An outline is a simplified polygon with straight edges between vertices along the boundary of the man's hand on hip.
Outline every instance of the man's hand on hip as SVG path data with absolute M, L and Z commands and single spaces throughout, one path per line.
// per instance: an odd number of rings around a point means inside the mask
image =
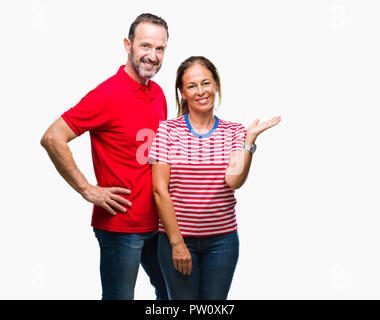
M 131 207 L 131 202 L 117 194 L 130 194 L 131 190 L 119 187 L 110 187 L 104 188 L 99 186 L 95 186 L 89 185 L 82 194 L 83 198 L 92 203 L 98 206 L 103 208 L 112 215 L 116 215 L 116 211 L 113 209 L 124 213 L 128 210 L 124 206 Z

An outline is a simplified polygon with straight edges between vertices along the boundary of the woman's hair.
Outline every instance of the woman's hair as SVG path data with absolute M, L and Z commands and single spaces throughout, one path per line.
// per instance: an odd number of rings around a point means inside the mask
M 217 86 L 219 99 L 219 105 L 221 100 L 221 91 L 220 78 L 217 70 L 213 63 L 206 58 L 202 56 L 192 56 L 187 59 L 181 63 L 177 71 L 175 86 L 175 92 L 177 108 L 177 116 L 180 117 L 184 115 L 189 112 L 188 103 L 186 99 L 180 98 L 180 91 L 183 87 L 182 79 L 185 72 L 188 68 L 197 63 L 202 65 L 208 69 L 212 73 L 214 81 L 215 81 Z

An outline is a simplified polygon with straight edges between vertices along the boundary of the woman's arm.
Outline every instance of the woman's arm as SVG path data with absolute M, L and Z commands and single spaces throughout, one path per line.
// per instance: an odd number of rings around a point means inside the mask
M 172 247 L 173 262 L 175 269 L 184 274 L 190 274 L 192 269 L 192 262 L 190 253 L 185 244 L 179 228 L 173 203 L 170 196 L 169 191 L 170 169 L 170 164 L 164 163 L 154 163 L 152 166 L 153 194 L 160 218 L 163 224 Z
M 245 182 L 249 172 L 251 165 L 252 157 L 252 153 L 244 148 L 243 150 L 239 151 L 233 151 L 231 154 L 228 166 L 226 170 L 225 177 L 225 181 L 228 186 L 235 190 L 241 187 Z M 260 124 L 259 123 L 259 119 L 256 119 L 247 129 L 247 134 L 246 139 L 244 143 L 250 146 L 254 144 L 256 140 L 258 135 L 264 131 L 276 125 L 281 121 L 281 117 L 278 116 Z
M 225 181 L 228 186 L 235 190 L 241 187 L 244 183 L 248 175 L 251 165 L 252 157 L 252 153 L 244 148 L 243 150 L 239 151 L 234 151 L 231 153 L 229 163 L 225 175 Z M 254 145 L 256 138 L 250 137 L 250 139 L 247 135 L 246 141 L 245 139 L 245 144 L 250 145 Z

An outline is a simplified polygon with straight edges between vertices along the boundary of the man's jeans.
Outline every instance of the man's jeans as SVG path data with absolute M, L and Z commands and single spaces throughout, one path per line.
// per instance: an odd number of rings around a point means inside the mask
M 237 262 L 239 253 L 239 240 L 237 231 L 228 234 L 202 237 L 195 237 L 185 236 L 184 241 L 191 254 L 192 260 L 192 271 L 190 275 L 185 275 L 181 273 L 174 268 L 172 257 L 172 248 L 166 234 L 160 233 L 158 243 L 158 258 L 162 272 L 165 278 L 169 299 L 174 300 L 226 300 L 228 294 Z
M 139 267 L 140 263 L 148 275 L 151 283 L 155 288 L 156 295 L 157 299 L 168 299 L 165 283 L 157 260 L 157 248 L 158 232 L 133 233 L 112 232 L 93 228 L 95 235 L 98 240 L 100 248 L 100 269 L 102 288 L 103 293 L 102 300 L 116 300 L 120 299 L 131 300 L 134 298 L 134 290 Z

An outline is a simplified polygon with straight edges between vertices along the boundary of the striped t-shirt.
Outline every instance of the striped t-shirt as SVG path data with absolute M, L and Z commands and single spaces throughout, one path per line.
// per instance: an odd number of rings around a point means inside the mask
M 232 189 L 225 183 L 225 172 L 228 165 L 231 152 L 241 150 L 245 141 L 246 133 L 245 127 L 240 124 L 222 120 L 215 116 L 215 124 L 212 130 L 206 134 L 200 135 L 192 130 L 187 114 L 179 118 L 160 122 L 157 132 L 149 153 L 149 160 L 152 164 L 155 161 L 171 164 L 170 170 L 169 193 L 173 203 L 180 231 L 183 236 L 206 236 L 229 233 L 237 230 L 235 211 L 236 200 Z M 159 232 L 165 232 L 163 224 L 159 220 Z

